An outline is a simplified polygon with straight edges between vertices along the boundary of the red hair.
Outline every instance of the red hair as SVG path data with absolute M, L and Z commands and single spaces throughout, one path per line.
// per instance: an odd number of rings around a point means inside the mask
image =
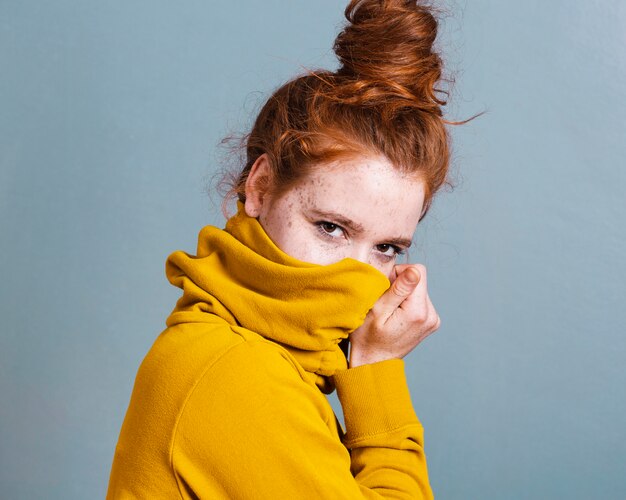
M 330 162 L 340 157 L 360 155 L 382 155 L 404 174 L 414 175 L 424 182 L 426 193 L 422 217 L 428 212 L 434 195 L 447 181 L 450 159 L 450 140 L 442 110 L 447 94 L 437 89 L 442 73 L 442 60 L 433 48 L 439 24 L 431 9 L 415 0 L 352 0 L 345 10 L 347 23 L 334 42 L 334 50 L 341 64 L 337 71 L 313 71 L 288 82 L 275 91 L 262 108 L 246 140 L 246 162 L 229 193 L 245 202 L 245 182 L 252 166 L 261 154 L 267 154 L 273 175 L 273 186 L 278 191 L 285 189 L 316 165 Z

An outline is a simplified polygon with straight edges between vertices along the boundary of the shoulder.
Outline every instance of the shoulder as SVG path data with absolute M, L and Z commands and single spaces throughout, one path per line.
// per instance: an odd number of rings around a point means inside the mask
M 324 433 L 330 434 L 334 414 L 326 398 L 315 385 L 304 379 L 295 367 L 287 352 L 265 340 L 255 341 L 248 340 L 234 345 L 210 366 L 208 366 L 188 395 L 179 415 L 174 436 L 175 447 L 185 446 L 185 442 L 219 443 L 231 439 L 241 440 L 246 436 L 257 439 L 258 428 L 269 434 L 288 432 L 287 428 L 301 429 L 311 425 L 324 429 Z
M 242 327 L 230 325 L 225 322 L 217 322 L 210 324 L 182 324 L 166 329 L 157 340 L 142 364 L 138 377 L 146 391 L 172 395 L 177 401 L 175 405 L 181 415 L 192 413 L 195 404 L 225 405 L 224 411 L 237 411 L 238 407 L 228 403 L 228 398 L 235 398 L 238 394 L 245 395 L 247 402 L 257 399 L 263 394 L 271 394 L 276 404 L 280 404 L 280 397 L 286 400 L 302 397 L 315 401 L 318 406 L 327 404 L 327 400 L 294 357 L 280 345 Z
M 289 367 L 292 372 L 298 373 L 299 367 L 288 352 L 279 345 L 265 339 L 256 333 L 237 326 L 231 325 L 217 317 L 216 321 L 201 323 L 186 323 L 169 327 L 160 334 L 145 357 L 139 370 L 138 377 L 156 383 L 175 381 L 175 385 L 182 391 L 187 391 L 202 379 L 220 371 L 237 370 L 244 374 L 251 370 L 260 370 L 264 368 L 276 370 L 284 370 Z
M 289 353 L 280 346 L 259 336 L 243 336 L 236 342 L 224 349 L 221 354 L 205 366 L 189 396 L 190 399 L 199 398 L 209 398 L 213 404 L 218 404 L 221 398 L 228 400 L 244 394 L 247 401 L 259 400 L 265 396 L 270 396 L 276 402 L 280 401 L 281 396 L 290 399 L 297 397 L 316 398 L 326 399 L 316 386 L 306 379 L 303 370 Z
M 288 387 L 313 397 L 315 387 L 306 379 L 304 371 L 285 349 L 253 332 L 222 322 L 208 323 L 189 323 L 167 328 L 157 339 L 144 359 L 138 371 L 133 390 L 133 405 L 141 404 L 144 410 L 144 419 L 148 419 L 153 413 L 175 415 L 188 414 L 194 403 L 203 402 L 217 405 L 220 397 L 229 395 L 259 393 L 279 385 Z

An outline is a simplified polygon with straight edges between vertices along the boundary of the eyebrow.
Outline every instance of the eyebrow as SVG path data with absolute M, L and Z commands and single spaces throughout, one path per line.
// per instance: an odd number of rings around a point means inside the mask
M 364 232 L 364 226 L 340 214 L 332 211 L 324 211 L 316 209 L 312 209 L 312 213 L 317 217 L 324 219 L 329 219 L 337 223 L 343 227 L 345 227 L 356 233 L 360 233 Z M 397 238 L 384 239 L 384 244 L 391 244 L 403 247 L 408 248 L 412 245 L 412 238 L 395 237 Z

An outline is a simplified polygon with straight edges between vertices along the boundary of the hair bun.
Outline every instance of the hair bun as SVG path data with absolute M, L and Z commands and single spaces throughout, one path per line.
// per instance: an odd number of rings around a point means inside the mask
M 442 62 L 438 54 L 432 50 L 437 35 L 438 23 L 431 8 L 412 0 L 352 0 L 344 12 L 349 22 L 336 38 L 333 48 L 342 66 L 335 75 L 354 81 L 351 89 L 360 95 L 360 102 L 364 103 L 396 97 L 403 101 L 405 105 L 414 106 L 440 113 L 439 106 L 446 103 L 437 96 L 436 82 L 441 78 Z

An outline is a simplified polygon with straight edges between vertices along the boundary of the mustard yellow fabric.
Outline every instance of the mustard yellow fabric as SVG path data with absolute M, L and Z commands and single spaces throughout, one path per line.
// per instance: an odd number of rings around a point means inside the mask
M 402 360 L 390 360 L 349 369 L 339 343 L 361 324 L 368 310 L 389 285 L 387 277 L 372 267 L 349 258 L 328 266 L 308 264 L 288 256 L 274 245 L 256 219 L 248 217 L 240 203 L 238 213 L 227 222 L 225 231 L 208 225 L 200 232 L 196 257 L 179 251 L 169 256 L 165 267 L 169 281 L 184 291 L 162 332 L 140 366 L 115 453 L 108 489 L 107 499 L 145 498 L 258 499 L 284 499 L 432 498 L 423 448 L 423 429 L 412 407 Z M 344 412 L 345 433 L 339 424 L 325 395 L 336 387 Z

